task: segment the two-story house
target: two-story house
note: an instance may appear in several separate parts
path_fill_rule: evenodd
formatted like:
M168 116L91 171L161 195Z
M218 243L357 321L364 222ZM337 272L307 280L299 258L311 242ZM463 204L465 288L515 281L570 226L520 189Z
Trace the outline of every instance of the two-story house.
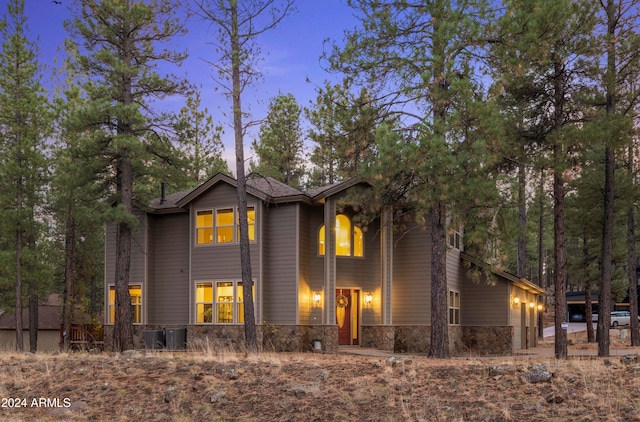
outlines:
M392 209L364 228L355 223L353 208L344 200L348 189L370 189L366 182L351 180L307 192L300 191L269 178L250 179L247 186L250 245L255 311L262 346L266 349L294 351L312 350L313 340L320 340L325 351L345 345L411 352L428 352L430 337L430 229L417 224L400 234L394 231ZM130 285L137 346L144 347L143 331L186 327L187 343L194 348L204 344L242 349L244 314L238 233L236 180L219 173L193 190L163 196L135 210L140 222L134 233ZM543 290L527 281L502 272L495 272L497 282L476 284L467 279L465 264L480 265L462 251L463 238L460 233L452 233L447 254L447 269L450 349L452 353L506 354L535 345L538 308ZM105 339L109 339L114 317L115 224L107 224L106 231L105 273Z

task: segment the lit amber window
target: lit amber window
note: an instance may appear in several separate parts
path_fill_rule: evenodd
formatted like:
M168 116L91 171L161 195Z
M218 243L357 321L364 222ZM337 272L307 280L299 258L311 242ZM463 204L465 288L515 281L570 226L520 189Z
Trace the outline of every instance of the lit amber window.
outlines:
M350 220L344 214L340 214L336 216L336 222L335 226L336 230L336 256L351 256L351 236L352 238L351 224Z
M325 253L325 227L326 226L322 225L319 231L319 255L324 255Z
M358 226L352 226L350 219L345 214L338 214L336 217L335 227L336 245L336 256L350 256L363 257L363 232ZM318 247L319 255L325 255L325 241L326 237L324 224L318 232Z
M216 235L217 243L227 243L234 242L234 209L220 209L216 211Z
M132 322L137 324L142 323L142 285L129 285L129 292L131 301ZM108 323L112 325L115 321L115 307L116 295L115 286L109 286L109 295L107 307L108 307Z
M196 283L196 322L201 323L210 323L212 322L220 324L244 323L245 317L244 312L243 289L243 283L240 281L221 281L217 282L206 282Z
M198 211L196 218L196 230L197 244L208 244L213 242L213 218L212 211Z
M363 255L363 234L362 230L358 227L354 225L354 239L353 252L353 256L360 257L364 256Z
M196 323L209 323L213 322L213 290L212 283L196 283Z
M248 232L249 234L249 241L255 241L255 211L254 207L248 207L247 210ZM238 214L238 221L236 221L237 227L237 238L239 242L240 237L240 233L239 212Z

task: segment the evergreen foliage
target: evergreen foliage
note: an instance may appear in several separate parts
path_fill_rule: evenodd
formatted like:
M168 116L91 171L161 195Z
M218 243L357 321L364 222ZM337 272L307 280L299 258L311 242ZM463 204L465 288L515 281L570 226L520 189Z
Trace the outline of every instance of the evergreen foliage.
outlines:
M251 164L251 172L258 176L271 177L293 187L300 188L305 171L304 162L304 145L300 120L301 110L292 94L282 94L271 100L267 116L260 127L259 140L252 143L252 147L258 158L257 162Z
M0 257L0 306L16 311L16 350L23 350L22 330L23 326L22 311L28 287L30 313L29 326L31 331L30 350L35 353L37 347L37 318L38 290L43 278L42 273L44 266L41 253L45 234L42 216L45 199L48 162L46 155L46 137L50 130L50 116L48 103L39 79L36 43L28 39L26 19L23 0L10 0L7 5L7 13L1 23L2 44L0 54ZM8 302L9 297L13 303Z

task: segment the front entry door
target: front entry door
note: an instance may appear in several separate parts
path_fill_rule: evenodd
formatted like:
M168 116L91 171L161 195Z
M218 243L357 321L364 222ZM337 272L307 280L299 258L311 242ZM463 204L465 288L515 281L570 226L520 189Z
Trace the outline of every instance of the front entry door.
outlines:
M338 326L338 345L359 345L358 330L359 290L345 289L336 289L336 323Z

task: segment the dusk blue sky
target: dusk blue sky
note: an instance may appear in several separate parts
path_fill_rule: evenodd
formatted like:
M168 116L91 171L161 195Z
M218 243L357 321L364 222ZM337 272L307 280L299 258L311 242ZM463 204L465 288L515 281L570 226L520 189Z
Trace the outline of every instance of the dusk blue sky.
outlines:
M355 27L358 23L344 0L296 0L297 11L287 18L275 29L262 34L258 40L262 53L262 66L263 79L244 93L243 104L251 113L254 120L263 119L267 112L269 99L279 94L293 93L301 107L307 107L316 97L316 88L329 79L335 81L339 79L338 75L330 74L323 70L320 61L324 40L330 39L342 44L344 31ZM233 157L233 132L221 112L231 109L223 94L214 90L217 85L212 79L214 71L203 59L212 60L215 56L214 47L206 42L212 39L213 34L208 28L208 24L197 20L191 20L188 25L189 33L175 42L188 53L189 57L182 67L173 69L172 72L201 87L202 107L206 107L217 122L225 126L224 142L225 146L225 156L231 168L235 167ZM71 16L69 9L73 3L69 0L59 0L62 4L57 4L50 0L26 0L25 9L30 38L39 40L39 62L50 69L65 56L60 50L67 35L62 23ZM184 98L171 98L162 105L176 110L184 105ZM258 131L257 128L245 138L246 159L250 158L251 152L248 147ZM6 14L6 0L0 0L2 15ZM43 77L48 79L51 71L43 67Z

